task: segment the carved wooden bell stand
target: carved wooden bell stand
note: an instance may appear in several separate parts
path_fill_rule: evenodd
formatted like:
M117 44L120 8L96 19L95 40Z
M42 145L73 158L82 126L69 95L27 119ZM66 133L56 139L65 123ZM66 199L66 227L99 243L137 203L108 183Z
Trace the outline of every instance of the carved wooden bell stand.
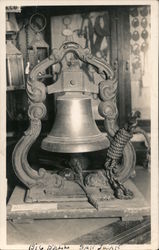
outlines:
M91 55L88 49L83 49L79 44L72 42L67 42L62 45L59 50L54 50L50 57L44 60L34 67L29 76L26 87L29 103L28 115L30 120L30 126L25 132L23 137L18 142L13 152L12 162L14 170L17 176L27 188L27 196L25 190L17 187L8 204L8 218L13 220L19 218L27 219L46 218L73 218L96 217L118 217L136 219L148 214L149 209L142 196L132 182L127 180L134 171L136 159L134 149L130 141L129 141L134 131L137 116L130 119L130 121L123 129L119 129L117 122L118 111L116 105L117 80L109 64L104 63ZM71 87L67 86L64 90L62 85L55 83L46 87L38 78L42 72L51 66L60 63L67 53L74 53L78 59L85 63L93 66L101 77L102 81L89 89L87 85L80 86L80 91L94 93L98 93L101 101L99 107L99 112L104 118L104 126L107 133L108 147L108 151L105 166L102 170L90 174L85 177L82 170L82 164L77 155L71 157L66 169L67 173L65 176L58 173L51 173L42 168L37 171L33 170L29 164L27 158L29 150L41 132L41 121L45 116L47 111L44 103L47 94L65 91L71 91ZM70 199L70 190L74 192ZM123 159L121 164L118 163L121 158ZM20 198L15 202L16 196ZM73 179L69 178L73 175Z

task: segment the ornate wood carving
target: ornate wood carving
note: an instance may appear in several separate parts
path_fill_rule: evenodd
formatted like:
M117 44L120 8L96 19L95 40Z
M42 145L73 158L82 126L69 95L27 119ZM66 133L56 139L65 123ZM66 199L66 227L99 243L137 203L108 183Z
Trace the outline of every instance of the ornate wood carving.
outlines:
M32 199L32 194L40 195L49 194L54 194L54 191L57 187L58 189L63 187L63 177L56 174L51 174L42 168L37 171L33 170L29 164L27 158L28 153L32 145L40 134L41 128L41 120L46 116L46 108L44 103L48 90L42 82L38 81L40 74L50 66L59 63L67 53L73 53L82 61L93 66L100 75L103 80L99 84L99 96L101 100L99 107L99 111L105 119L104 123L106 132L107 132L111 140L115 136L119 129L117 123L118 112L116 102L117 80L113 71L109 64L104 63L91 55L88 49L83 49L79 44L72 42L67 42L62 45L59 50L54 50L50 57L44 60L34 67L30 74L27 82L26 91L28 96L29 104L28 114L30 121L29 127L17 144L13 153L13 164L14 170L19 179L30 189L30 196L28 196L28 201ZM123 148L123 156L124 161L123 166L123 173L125 170L125 166L128 171L119 180L124 180L128 178L130 174L130 170L135 163L134 152L132 149L131 144L127 141ZM74 158L70 163L73 170L78 176L77 180L76 180L85 192L91 204L93 204L97 209L98 205L96 201L86 188L85 184L83 180L81 165L78 159ZM108 168L111 167L111 158L108 165L106 162L106 171L109 182L111 180L110 176L111 170ZM125 158L131 158L131 162L126 160L126 167L125 165ZM116 161L114 165L118 165Z
M30 81L28 80L26 88L27 93L29 100L29 104L28 115L30 119L30 125L28 129L24 132L24 136L20 139L15 148L13 152L12 158L13 166L15 172L17 176L28 188L32 188L35 192L35 186L43 190L47 193L54 192L54 188L58 188L62 187L62 177L55 174L51 175L45 169L41 168L37 171L33 170L29 164L27 159L28 153L32 145L35 141L39 135L41 130L41 120L45 117L46 113L46 108L43 102L46 97L46 88L44 84L38 81Z
M12 158L13 166L15 172L19 179L29 188L34 185L36 184L37 180L42 178L44 175L46 171L44 169L40 169L39 172L36 171L32 169L28 162L27 157L30 148L35 141L39 135L41 130L41 120L46 114L46 108L44 104L42 102L44 101L45 97L45 85L40 82L36 82L32 84L29 80L27 83L27 87L26 88L29 99L29 104L28 115L30 119L30 124L29 128L25 131L24 136L20 139L15 148L13 152Z
M141 128L137 126L134 131L134 134L142 134L144 136L145 140L145 145L147 149L146 155L146 159L144 160L143 165L145 168L149 167L150 165L151 157L150 159L151 147L150 139L149 137L145 131L146 130L144 130Z
M107 131L109 135L113 137L118 129L117 122L118 112L116 104L116 99L117 83L117 79L115 78L112 80L107 80L100 82L99 87L99 92L101 100L102 100L99 106L99 112L105 119L104 123L106 131Z
M105 118L104 123L105 129L109 136L111 142L114 136L115 136L119 129L117 122L118 115L118 111L116 103L117 83L118 83L116 78L114 75L114 78L103 81L100 82L99 87L99 94L101 99L101 103L99 105L99 113ZM118 175L118 179L121 183L127 180L130 176L135 170L136 157L135 152L133 146L129 140L128 140L123 149L122 155L123 159L122 164L118 164Z
M82 61L86 63L90 64L96 68L97 73L101 75L102 78L107 79L105 78L113 79L114 77L114 72L108 63L103 63L103 62L91 55L89 49L84 49L78 44L74 42L66 42L58 49L60 50L54 49L52 52L52 53L49 58L46 59L41 62L36 66L34 68L31 72L30 75L30 79L36 81L38 78L39 73L43 70L48 68L49 66L54 65L58 63L60 63L67 53L73 53Z
M106 131L113 137L118 128L116 120L117 120L118 115L118 111L116 105L117 80L113 71L109 64L105 63L104 63L91 55L89 50L88 49L84 49L78 44L74 42L66 42L61 46L59 50L55 49L53 51L49 58L48 58L44 60L36 66L34 68L30 74L30 77L31 81L37 81L39 74L50 66L61 62L64 57L67 53L73 53L82 61L95 67L97 73L105 80L99 83L99 94L102 101L99 107L99 111L101 115L105 117L105 123ZM51 86L48 86L48 90L51 89ZM53 93L53 91L48 91L49 93Z

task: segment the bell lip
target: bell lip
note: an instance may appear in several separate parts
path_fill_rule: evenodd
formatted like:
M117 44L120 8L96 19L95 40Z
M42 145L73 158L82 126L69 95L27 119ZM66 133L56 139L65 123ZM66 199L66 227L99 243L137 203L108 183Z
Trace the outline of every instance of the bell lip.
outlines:
M64 141L59 143L59 141L57 142L53 141L49 143L48 141L47 144L44 140L42 141L41 146L42 149L50 152L63 153L81 153L97 151L105 149L109 147L110 146L110 142L108 138L106 136L104 139L96 141L88 142L88 140L87 139L87 143L83 141L84 142L75 141L71 143L70 141Z
M43 141L44 143L47 139L47 142L53 143L57 143L72 144L72 142L77 143L81 143L90 141L89 142L89 143L98 142L108 140L107 135L107 133L101 133L99 132L98 134L86 136L85 137L83 136L79 137L61 136L47 135L47 137L43 139L42 143Z

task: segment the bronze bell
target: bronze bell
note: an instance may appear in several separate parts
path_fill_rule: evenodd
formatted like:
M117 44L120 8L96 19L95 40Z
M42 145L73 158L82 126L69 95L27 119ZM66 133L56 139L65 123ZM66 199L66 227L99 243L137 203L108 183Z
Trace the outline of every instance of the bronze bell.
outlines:
M99 130L93 118L92 108L91 101L91 97L79 93L77 94L73 94L68 92L63 95L58 97L56 103L57 105L55 121L51 131L46 138L42 141L41 148L45 150L53 152L70 153L76 153L96 151L109 147L109 141L106 135L102 134Z

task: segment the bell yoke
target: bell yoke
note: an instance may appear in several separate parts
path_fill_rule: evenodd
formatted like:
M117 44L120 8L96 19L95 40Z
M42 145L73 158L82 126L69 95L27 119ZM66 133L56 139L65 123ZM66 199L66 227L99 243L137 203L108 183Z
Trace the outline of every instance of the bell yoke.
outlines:
M29 75L26 87L29 103L28 115L30 120L30 125L24 136L20 139L15 148L13 154L13 164L14 170L19 179L30 189L37 187L44 189L42 195L47 194L47 189L50 196L50 191L54 196L55 190L62 188L62 177L57 174L52 175L42 167L37 171L32 169L27 160L27 156L30 148L40 134L41 130L41 120L46 116L46 108L44 103L47 94L55 94L56 98L56 113L54 122L51 130L47 137L42 140L41 148L47 151L63 153L70 153L72 158L74 154L76 159L78 153L96 151L109 148L108 155L105 166L105 178L107 178L112 189L120 191L114 193L120 193L117 198L130 198L131 193L126 191L120 181L128 179L132 170L135 165L135 158L133 146L129 140L132 136L128 136L123 145L122 151L120 147L120 158L123 157L123 165L118 174L118 183L116 180L113 169L119 165L118 158L113 159L116 150L118 146L120 131L117 122L118 112L116 104L117 80L115 75L109 64L98 59L92 56L88 49L83 49L79 44L72 42L66 42L57 50L53 50L52 54L33 68ZM79 69L72 67L61 70L61 74L56 82L48 86L45 85L40 78L41 73L49 67L58 64L62 64L64 57L69 53L73 53L81 62L92 66L101 78L101 82L92 84L84 80L83 72ZM99 114L104 118L103 122L106 133L101 133L96 124L92 107L92 93L97 94L100 102L98 109ZM87 195L88 201L97 208L97 204L88 192L83 180L81 162L72 160L70 161L75 163L74 169L79 177L79 184ZM47 185L51 182L51 188ZM116 142L113 144L113 137ZM57 179L60 186L57 185ZM124 139L120 138L121 142Z

